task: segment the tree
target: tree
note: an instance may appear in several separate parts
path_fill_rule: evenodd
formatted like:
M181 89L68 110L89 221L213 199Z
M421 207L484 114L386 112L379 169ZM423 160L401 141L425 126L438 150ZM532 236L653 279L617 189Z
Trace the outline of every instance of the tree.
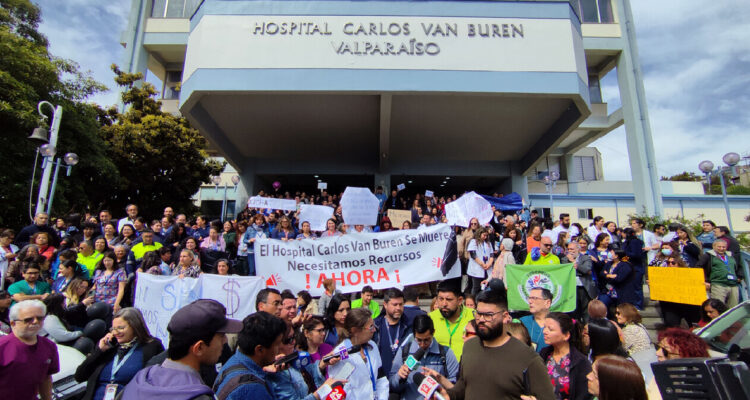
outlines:
M36 185L41 174L37 168L35 185L30 196L30 184L37 146L26 139L33 129L42 123L37 112L37 102L45 100L64 108L57 146L59 154L76 151L81 161L73 170L72 177L65 177L63 172L55 198L55 210L59 213L66 213L74 209L82 211L92 205L87 194L112 188L111 182L117 182L117 171L104 155L105 145L98 135L99 127L96 107L82 102L87 96L107 88L92 79L89 73L80 72L78 65L71 61L54 57L49 53L47 39L37 30L41 16L41 10L28 0L0 0L0 90L0 158L3 162L3 170L0 176L0 226L19 228L29 222L30 197L35 201L38 189Z
M195 210L191 197L203 183L209 182L210 177L223 171L224 165L209 158L206 152L206 141L197 130L190 127L186 119L161 111L161 102L154 99L157 92L151 84L141 82L143 75L122 72L113 64L117 84L125 89L122 98L127 110L120 114L113 108L108 110L101 133L108 146L107 154L121 174L118 189L107 202L112 209L123 209L128 203L136 203L143 215L161 215L162 208L168 205L181 210Z
M680 181L699 182L703 180L703 177L692 172L683 171L685 172L668 177L661 177L661 181Z

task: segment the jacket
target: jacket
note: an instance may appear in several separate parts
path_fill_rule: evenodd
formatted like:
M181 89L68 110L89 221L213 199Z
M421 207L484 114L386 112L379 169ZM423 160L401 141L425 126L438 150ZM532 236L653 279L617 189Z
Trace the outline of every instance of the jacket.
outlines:
M76 371L74 377L77 382L82 382L87 381L86 391L83 398L85 400L91 400L96 390L97 382L99 376L106 365L115 358L117 348L114 347L102 352L97 344ZM152 341L140 345L142 350L142 358L144 367L150 358L160 353L164 350L162 343L159 339L154 338Z
M433 340L424 356L414 370L412 370L406 380L402 381L398 375L399 370L403 364L404 358L404 353L411 355L417 352L419 346L410 334L394 357L392 366L388 374L391 392L400 394L401 400L421 400L425 397L419 395L414 384L413 379L414 375L420 371L420 367L426 367L436 371L447 378L450 382L455 382L458 375L459 363L455 355L447 346L443 346L444 356L444 360L442 359L439 345L436 340Z
M599 293L598 288L593 278L594 271L593 270L593 261L589 255L584 254L580 254L577 260L576 276L580 281L591 299L596 299Z
M570 388L570 400L585 400L593 398L588 391L588 381L586 376L593 370L587 357L571 345L570 350L570 359L571 361L569 374ZM546 365L554 350L554 346L549 346L541 350L540 355Z
M739 280L742 277L736 273L740 271L738 271L736 262L729 251L725 252L725 256L727 260L727 264L724 263L712 249L702 255L696 266L703 268L706 282L723 286L733 287L739 285ZM730 280L727 278L730 273L735 276L735 280Z
M621 260L618 264L614 272L616 276L615 278L606 278L606 274L610 273L612 267L612 263L608 262L602 273L601 277L602 281L612 285L614 288L617 295L616 302L618 304L626 303L637 304L638 298L636 291L636 287L637 285L635 281L636 275L636 271L630 263Z
M403 345L411 332L411 327L407 322L403 315L399 320L396 328L398 337L390 337L389 324L385 317L385 313L383 313L373 320L376 332L372 339L378 346L380 353L383 370L387 373L390 369L393 362L396 351L392 348L392 343L398 346Z
M121 400L159 400L168 398L174 400L209 400L214 398L212 389L204 384L198 373L191 368L183 364L167 359L160 365L154 365L139 371L122 392Z

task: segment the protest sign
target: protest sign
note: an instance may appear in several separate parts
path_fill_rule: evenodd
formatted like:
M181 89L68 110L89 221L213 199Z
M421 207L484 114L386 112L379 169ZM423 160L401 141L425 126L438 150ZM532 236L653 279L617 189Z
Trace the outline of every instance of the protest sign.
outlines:
M651 299L691 305L701 305L707 298L705 283L704 269L698 268L660 267L649 267L648 271L650 294Z
M471 219L476 217L481 225L485 224L490 221L493 215L493 211L489 202L481 196L472 191L465 194L456 200L445 205L445 212L449 224L465 227L468 227Z
M402 226L404 221L407 221L411 222L411 210L402 210L390 209L386 212L388 217L391 221L391 226L400 229Z
M434 196L434 195L433 191L430 190L426 190L425 193L425 197L429 198L433 198Z
M166 348L170 338L166 327L173 314L182 307L198 299L214 299L223 304L227 310L227 317L241 320L255 311L255 299L258 292L265 287L263 280L257 277L225 276L210 274L203 274L198 278L181 278L174 276L159 276L138 272L135 297L135 307L141 311L152 335L160 339Z
M333 208L328 206L316 205L301 204L299 215L297 216L300 229L303 222L310 222L310 229L314 231L325 231L327 220L333 217Z
M355 187L347 187L344 192L341 199L342 214L345 223L349 225L363 225L372 226L377 224L377 220L379 208L379 199L371 192L369 188Z
M318 182L317 189L322 190L326 190L327 188L327 182Z
M406 185L402 183L397 185L397 191L399 191L404 190L406 186L404 186Z
M248 200L248 207L251 208L272 209L274 210L295 211L296 209L296 200L286 199L279 199L266 197L254 196Z
M376 233L352 233L335 237L323 237L313 241L284 241L260 238L255 244L255 259L258 276L262 276L268 286L281 290L289 289L296 293L301 290L308 290L314 297L323 294L322 280L330 278L335 280L338 289L345 293L358 292L366 285L379 289L409 285L457 277L461 274L459 262L445 269L445 276L441 270L452 229L443 223L418 230L407 230Z
M573 264L533 265L511 265L506 265L506 272L509 309L515 311L529 311L528 300L529 293L532 288L547 288L553 296L551 311L570 312L575 310L576 302L576 282Z

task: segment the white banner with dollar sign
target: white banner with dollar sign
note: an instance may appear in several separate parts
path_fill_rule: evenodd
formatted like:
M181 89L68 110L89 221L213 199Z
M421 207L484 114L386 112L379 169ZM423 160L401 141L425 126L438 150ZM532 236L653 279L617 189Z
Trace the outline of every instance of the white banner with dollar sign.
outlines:
M139 272L137 276L135 299L135 307L141 311L151 334L161 340L165 347L168 347L169 337L167 326L173 314L182 307L198 299L212 299L221 303L226 307L227 317L240 320L255 311L255 300L258 292L266 286L263 280L257 277L231 276L224 276L212 274L203 274L198 278L187 278L181 279L175 276L162 276L147 274Z

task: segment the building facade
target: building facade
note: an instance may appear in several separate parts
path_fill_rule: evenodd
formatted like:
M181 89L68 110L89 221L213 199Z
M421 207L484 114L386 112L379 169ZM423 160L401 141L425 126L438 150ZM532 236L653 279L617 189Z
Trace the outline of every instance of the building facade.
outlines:
M458 192L467 188L488 193L516 191L529 201L529 184L556 171L571 188L587 177L589 155L576 155L591 142L625 124L635 208L662 215L662 202L630 9L629 0L515 1L385 1L133 0L129 25L122 38L125 50L124 70L149 74L161 80L164 109L182 113L237 171L236 208L241 208L248 196L278 181L287 187L315 190L321 180L334 192L348 185L391 188L403 182L410 191L432 190L437 194ZM599 80L616 67L622 107L611 111L601 99Z

